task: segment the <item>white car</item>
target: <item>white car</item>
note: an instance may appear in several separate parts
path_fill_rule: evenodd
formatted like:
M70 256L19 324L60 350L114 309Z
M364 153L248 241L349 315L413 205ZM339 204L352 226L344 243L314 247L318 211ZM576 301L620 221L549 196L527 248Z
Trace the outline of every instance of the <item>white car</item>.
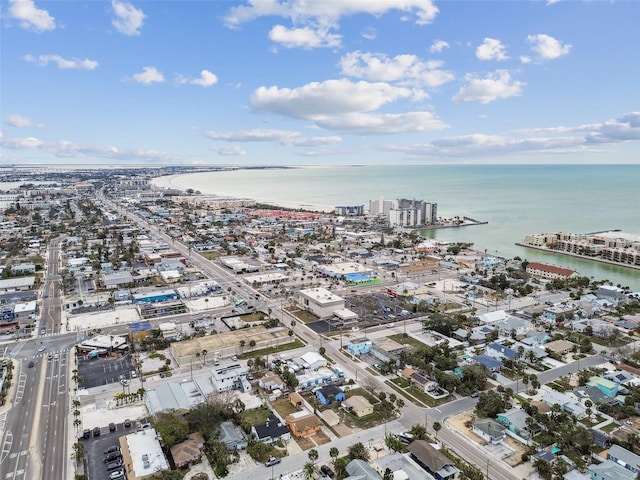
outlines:
M360 330L359 327L355 326L351 328L351 331L354 332L358 332Z
M38 350L38 352L43 352L45 349L44 345L43 347L42 345Z
M396 325L393 322L391 323L386 324L387 329L388 328L392 328Z

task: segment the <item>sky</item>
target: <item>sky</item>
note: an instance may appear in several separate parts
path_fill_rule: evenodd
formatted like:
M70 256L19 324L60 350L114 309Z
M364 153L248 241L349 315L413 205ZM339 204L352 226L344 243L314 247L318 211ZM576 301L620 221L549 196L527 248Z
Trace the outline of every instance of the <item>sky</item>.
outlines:
M365 0L220 0L80 1L2 0L0 7L0 164L154 165L495 164L639 164L640 157L640 1L509 0L505 1Z

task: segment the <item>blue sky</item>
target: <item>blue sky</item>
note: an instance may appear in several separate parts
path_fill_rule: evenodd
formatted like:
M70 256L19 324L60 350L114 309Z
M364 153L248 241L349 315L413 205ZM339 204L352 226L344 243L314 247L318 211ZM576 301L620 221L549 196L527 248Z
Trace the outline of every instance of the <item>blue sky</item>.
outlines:
M97 1L61 1L3 0L1 4L1 163L10 164L187 164L201 165L466 163L640 163L640 1L449 1L409 0Z

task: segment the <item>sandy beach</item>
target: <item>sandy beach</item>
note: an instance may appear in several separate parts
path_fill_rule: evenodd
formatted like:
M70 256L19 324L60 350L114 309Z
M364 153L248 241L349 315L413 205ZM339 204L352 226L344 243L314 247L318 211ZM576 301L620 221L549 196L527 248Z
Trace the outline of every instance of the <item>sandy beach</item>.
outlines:
M290 201L279 200L262 196L255 196L247 192L247 188L244 184L237 182L223 182L217 183L208 188L204 188L200 186L196 188L190 185L194 175L203 175L201 174L180 174L176 175L163 176L152 179L151 183L155 188L164 189L177 189L185 191L189 188L193 188L200 191L202 194L213 195L220 197L233 198L249 198L257 202L289 209L300 209L308 211L321 212L334 212L334 206ZM206 175L219 175L222 177L228 171L214 172L207 172Z

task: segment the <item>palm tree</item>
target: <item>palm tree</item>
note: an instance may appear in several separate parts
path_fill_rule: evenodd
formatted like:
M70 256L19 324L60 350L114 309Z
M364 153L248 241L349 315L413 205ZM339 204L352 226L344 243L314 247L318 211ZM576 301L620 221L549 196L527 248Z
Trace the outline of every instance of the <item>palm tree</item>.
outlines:
M308 453L309 460L314 463L316 462L319 456L319 454L317 450L315 449L311 449Z
M209 352L205 349L203 349L202 352L203 359L203 363L206 363L206 357L208 353Z
M200 352L196 352L195 357L196 355L196 360L199 360L201 356L201 353Z
M330 456L332 459L332 463L335 465L336 460L339 455L339 449L336 447L331 447L329 452Z
M241 351L242 352L246 344L246 339L245 341L244 339L240 341L240 345Z
M433 430L435 431L436 439L437 441L437 436L439 431L441 430L442 426L439 422L435 421L433 424Z
M303 468L308 477L312 477L313 474L315 470L315 466L313 462L309 461L310 462L306 462Z

